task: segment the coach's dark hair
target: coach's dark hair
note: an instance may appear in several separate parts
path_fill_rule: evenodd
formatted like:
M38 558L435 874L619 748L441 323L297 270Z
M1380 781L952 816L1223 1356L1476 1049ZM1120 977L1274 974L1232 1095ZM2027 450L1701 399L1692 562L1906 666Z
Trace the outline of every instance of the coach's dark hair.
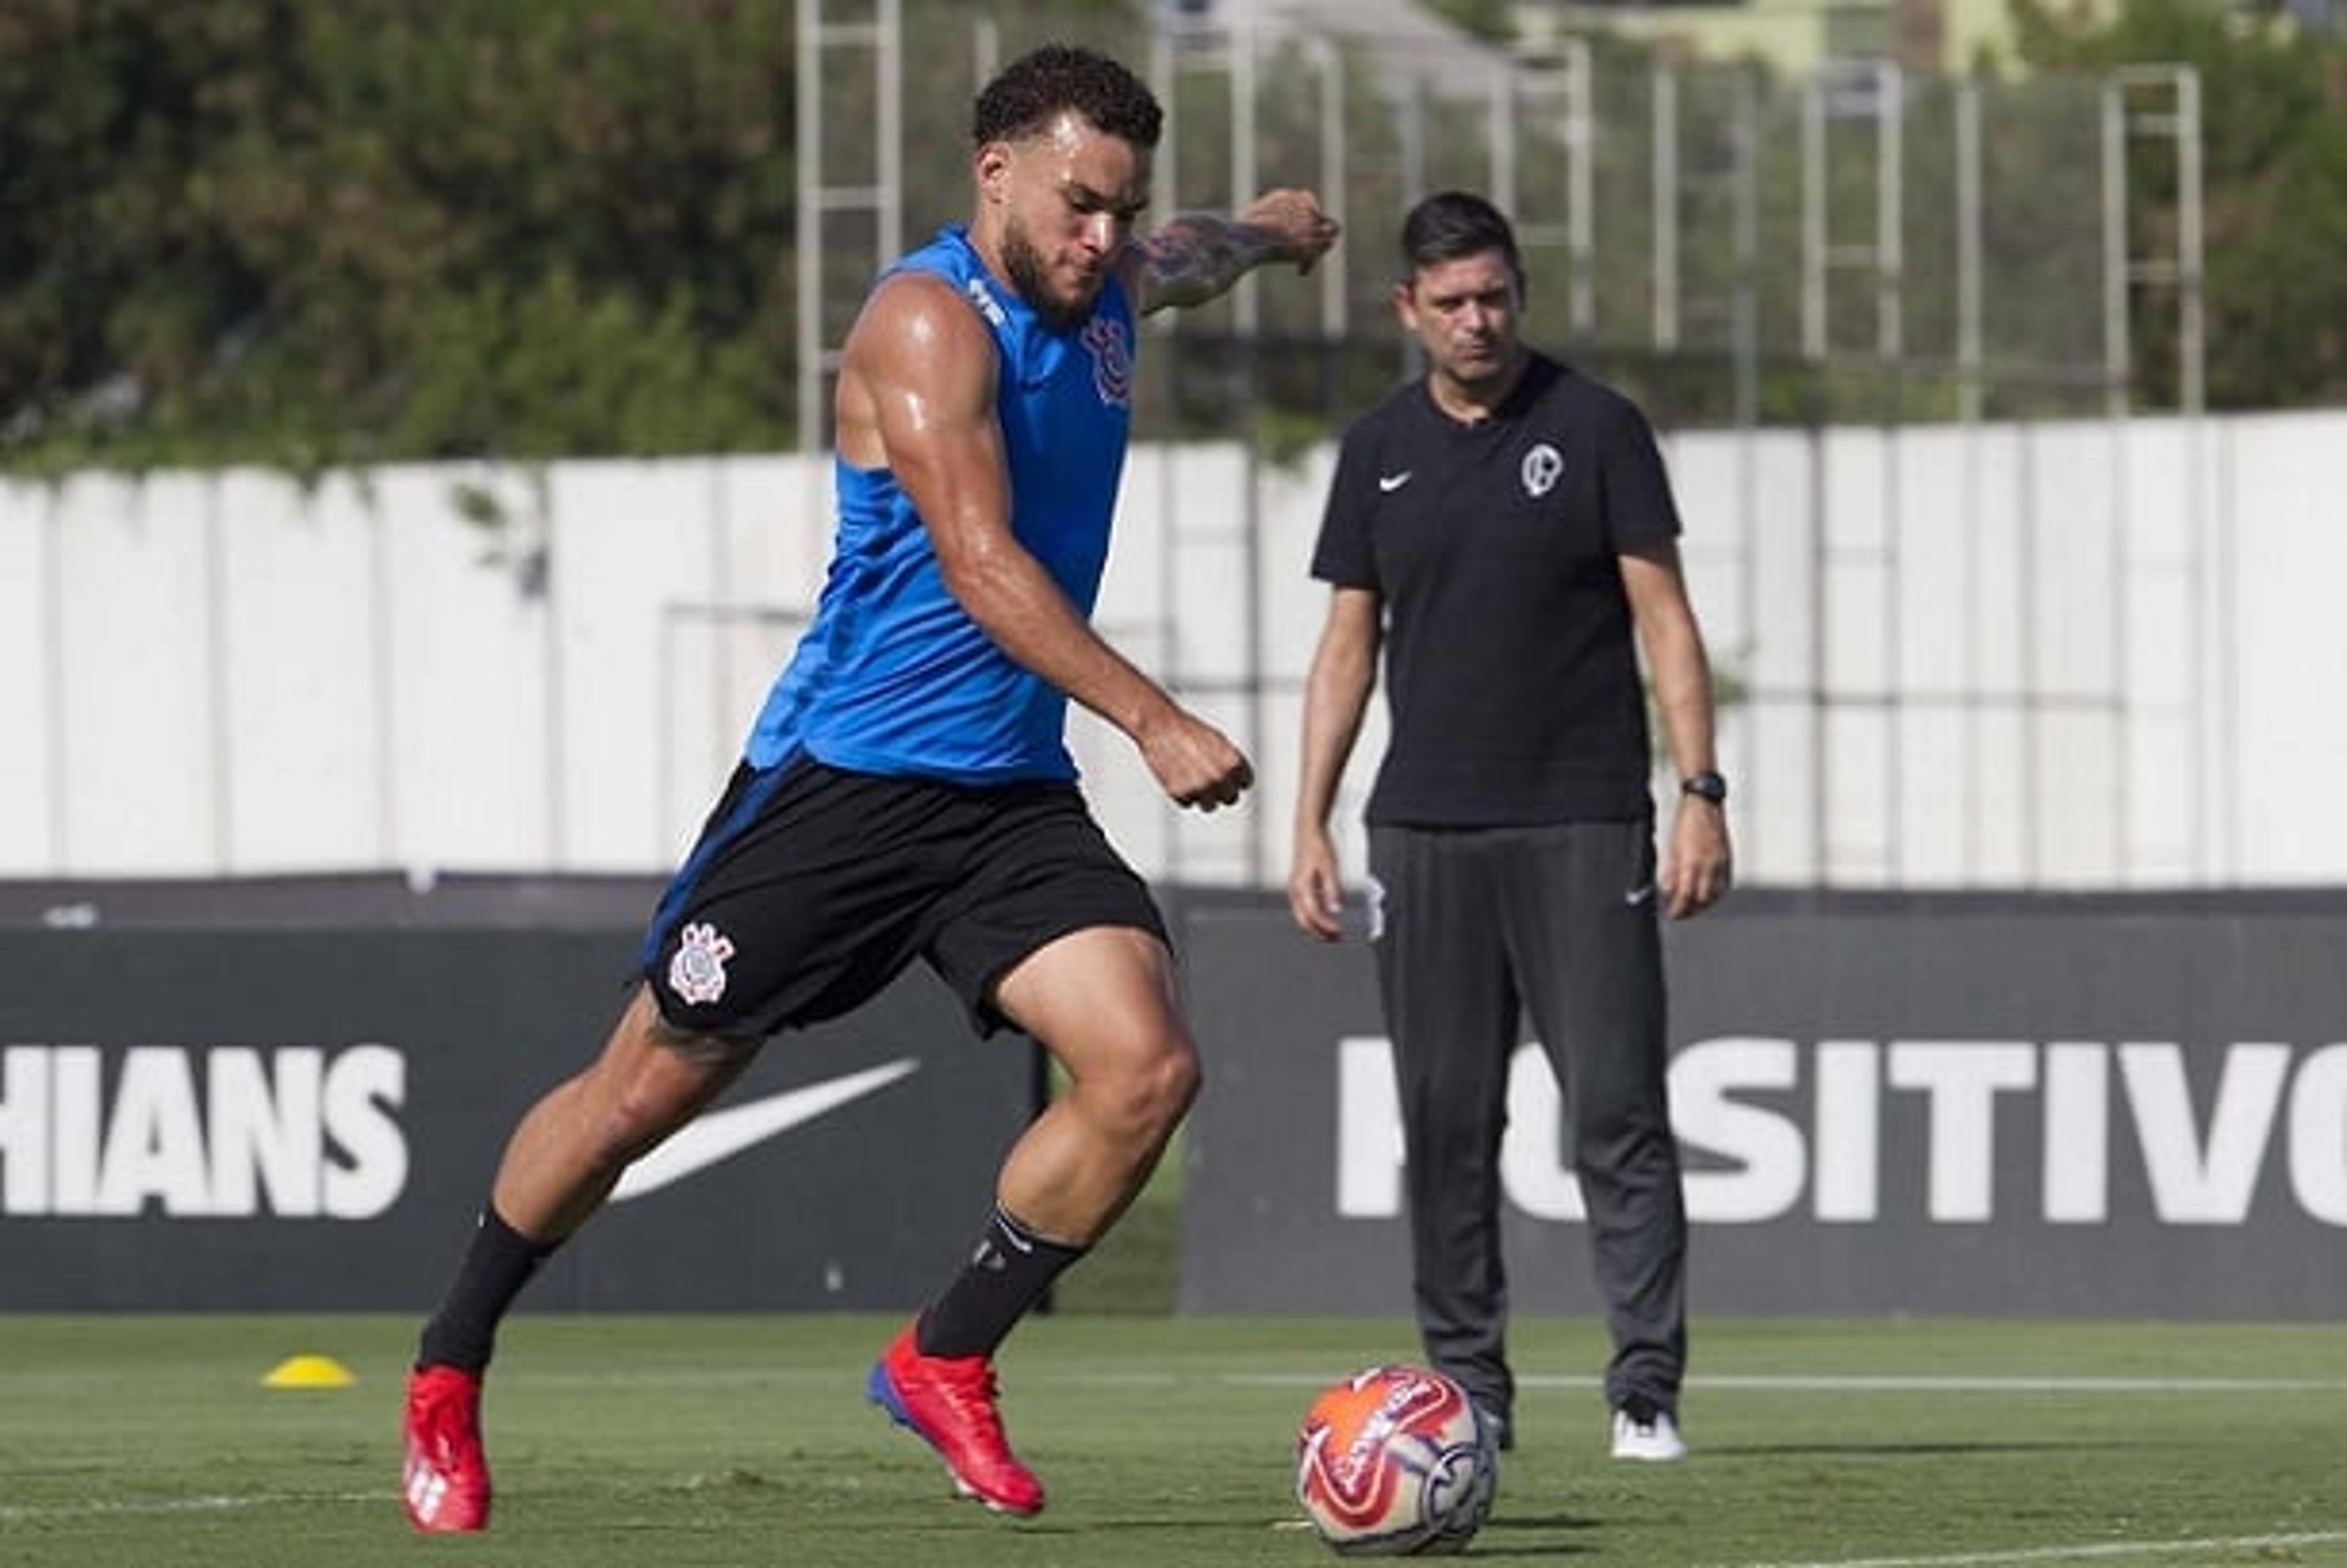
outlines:
M1521 294L1524 290L1525 278L1512 224L1494 204L1475 193L1455 190L1437 192L1421 200L1406 216L1399 237L1405 282L1423 268L1494 251L1502 252Z
M1102 55L1077 46L1055 44L1043 46L1006 67L983 88L975 104L973 146L1023 138L1044 129L1062 111L1073 109L1097 129L1143 149L1154 149L1160 138L1163 117L1160 105L1149 88L1124 66Z

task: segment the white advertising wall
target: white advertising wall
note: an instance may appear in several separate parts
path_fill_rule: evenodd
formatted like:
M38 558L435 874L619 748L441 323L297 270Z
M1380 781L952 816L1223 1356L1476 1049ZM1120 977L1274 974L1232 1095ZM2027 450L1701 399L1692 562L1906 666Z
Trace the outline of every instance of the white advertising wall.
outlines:
M767 458L568 463L539 470L404 466L302 485L256 471L0 485L0 877L251 875L320 870L651 871L667 866L694 827L817 589L828 547L828 464ZM2347 815L2305 809L2307 782L2347 774L2347 729L2323 722L2347 673L2347 620L2332 605L2347 574L2347 514L2324 473L2347 435L2347 413L2205 420L1680 435L1667 443L1697 606L1730 694L1721 733L1747 881L1861 886L2135 886L2329 882L2347 878ZM1267 883L1282 875L1302 682L1326 600L1306 574L1331 453L1278 469L1227 445L1135 451L1098 621L1109 636L1249 747L1263 784L1250 808L1204 818L1169 810L1123 742L1080 714L1074 738L1104 824L1149 876L1198 885ZM1381 735L1374 715L1340 812L1350 825Z

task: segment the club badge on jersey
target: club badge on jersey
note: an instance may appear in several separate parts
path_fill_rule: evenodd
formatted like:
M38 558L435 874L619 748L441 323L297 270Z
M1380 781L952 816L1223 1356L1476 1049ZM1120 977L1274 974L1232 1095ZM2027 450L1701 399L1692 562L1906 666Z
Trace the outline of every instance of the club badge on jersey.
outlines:
M1095 384L1104 404L1113 406L1129 406L1133 385L1133 357L1124 337L1122 323L1110 316L1094 316L1083 328L1080 340L1092 360Z

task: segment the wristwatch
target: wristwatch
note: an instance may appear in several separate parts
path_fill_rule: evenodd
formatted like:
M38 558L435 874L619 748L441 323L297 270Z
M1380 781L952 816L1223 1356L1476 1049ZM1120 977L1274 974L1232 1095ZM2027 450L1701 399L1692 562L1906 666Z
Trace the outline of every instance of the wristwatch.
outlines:
M1724 776L1717 771L1706 770L1682 779L1681 789L1684 794L1696 796L1717 804L1726 802L1728 792L1727 783Z

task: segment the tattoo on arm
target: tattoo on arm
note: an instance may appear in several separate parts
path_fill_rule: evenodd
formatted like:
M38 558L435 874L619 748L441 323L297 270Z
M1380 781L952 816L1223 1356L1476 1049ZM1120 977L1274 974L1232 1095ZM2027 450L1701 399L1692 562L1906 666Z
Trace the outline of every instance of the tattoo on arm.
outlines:
M1197 305L1219 296L1253 268L1282 253L1285 239L1274 231L1231 219L1204 215L1181 215L1135 242L1142 256L1142 303L1144 310Z

